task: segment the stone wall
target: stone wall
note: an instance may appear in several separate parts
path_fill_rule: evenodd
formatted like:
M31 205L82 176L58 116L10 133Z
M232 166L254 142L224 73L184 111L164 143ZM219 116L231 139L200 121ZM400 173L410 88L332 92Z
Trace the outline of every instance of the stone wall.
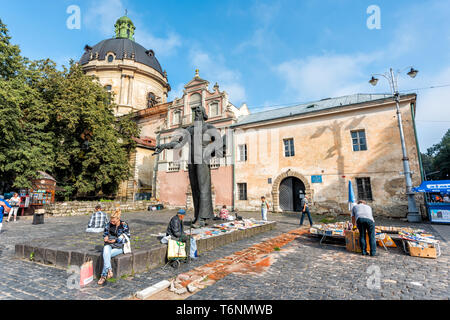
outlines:
M147 210L149 205L154 204L153 202L149 201L135 201L123 202L117 201L109 202L87 201L72 201L70 202L60 202L53 204L45 206L45 213L52 216L73 216L90 214L95 211L95 206L99 204L101 205L103 211L109 214L113 212L117 207L121 208L122 212L145 211Z

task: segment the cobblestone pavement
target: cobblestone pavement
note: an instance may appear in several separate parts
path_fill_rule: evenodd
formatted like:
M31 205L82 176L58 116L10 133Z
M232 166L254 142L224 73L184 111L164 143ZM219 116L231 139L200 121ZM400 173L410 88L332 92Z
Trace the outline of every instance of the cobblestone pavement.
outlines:
M300 237L283 247L281 251L274 252L275 261L265 273L256 275L242 275L230 274L215 284L200 291L189 298L190 300L279 299L450 299L449 284L450 226L439 226L427 224L413 225L432 232L441 240L442 256L437 259L424 259L407 256L399 249L390 249L388 253L378 247L379 256L373 258L365 257L347 252L344 246L331 243L320 245L318 240L305 236ZM9 299L48 299L52 300L69 299L74 300L125 299L137 292L162 280L167 280L192 269L214 261L291 230L298 228L298 215L290 215L272 214L268 218L279 222L275 230L236 242L203 254L200 258L188 264L182 264L178 270L158 268L149 272L118 280L103 287L98 287L94 282L80 290L67 288L68 275L67 271L14 258L14 244L40 238L49 238L82 231L89 220L89 216L46 218L44 225L33 226L28 218L14 223L4 223L3 230L0 236L0 300ZM123 219L129 222L132 232L133 225L150 226L167 224L175 211L164 210L153 213L145 212L124 214ZM367 282L379 271L380 277L380 288L368 289ZM377 220L377 225L410 225L396 220ZM245 217L259 217L259 213L239 213Z

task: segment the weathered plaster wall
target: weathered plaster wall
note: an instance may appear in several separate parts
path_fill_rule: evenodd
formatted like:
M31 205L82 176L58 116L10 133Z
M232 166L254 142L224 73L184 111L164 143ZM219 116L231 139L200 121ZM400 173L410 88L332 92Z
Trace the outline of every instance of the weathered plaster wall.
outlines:
M406 216L406 201L404 176L398 173L403 171L401 146L394 103L367 109L325 115L314 118L308 118L257 127L236 136L236 153L239 144L246 143L248 147L248 162L236 162L236 183L247 183L248 201L236 201L236 206L242 210L259 210L260 196L265 195L267 199L275 204L274 209L279 212L277 194L273 195L274 186L268 183L268 178L275 182L278 177L289 170L303 176L310 187L309 193L314 203L313 210L320 213L332 211L344 213L347 209L348 189L348 180L352 181L356 195L356 177L370 177L372 186L373 200L371 204L377 214L389 216ZM402 104L401 108L406 142L411 168L415 173L413 177L413 185L420 184L420 173L410 111L410 102ZM365 129L368 150L356 152L352 150L351 130ZM284 155L283 139L294 138L295 156L286 158ZM322 175L323 183L311 183L311 175Z
M162 171L157 173L157 197L165 206L170 208L175 207L186 207L191 208L192 204L191 200L187 198L187 193L191 192L188 173L187 171L181 170L176 172L170 172ZM224 166L211 170L211 179L213 187L213 204L216 209L221 208L223 205L232 206L232 166Z

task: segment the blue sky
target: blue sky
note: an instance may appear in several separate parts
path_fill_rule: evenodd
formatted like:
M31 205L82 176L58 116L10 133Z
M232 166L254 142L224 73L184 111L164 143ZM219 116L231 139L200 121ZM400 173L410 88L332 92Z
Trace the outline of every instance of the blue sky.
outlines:
M14 43L19 44L24 55L32 59L50 58L60 64L67 64L69 59L79 60L86 44L93 45L114 35L114 22L127 11L136 26L136 41L149 49L153 49L162 66L167 71L172 90L168 98L180 97L183 85L192 79L196 68L200 69L200 76L214 85L217 81L221 88L228 92L232 103L239 107L245 101L252 113L296 103L356 93L380 93L389 92L387 81L381 80L376 88L367 83L372 73L383 73L391 67L399 69L412 65L421 71L414 80L404 75L399 78L400 91L418 92L417 121L419 143L422 152L439 141L450 126L450 87L423 89L431 86L450 85L450 1L402 0L393 1L361 0L274 0L270 1L242 0L207 1L155 0L44 0L36 1L20 0L12 1L0 0L0 17L10 30ZM81 29L69 30L65 24L70 15L66 11L71 4L81 8ZM381 29L370 30L367 26L369 5L378 5L381 13Z

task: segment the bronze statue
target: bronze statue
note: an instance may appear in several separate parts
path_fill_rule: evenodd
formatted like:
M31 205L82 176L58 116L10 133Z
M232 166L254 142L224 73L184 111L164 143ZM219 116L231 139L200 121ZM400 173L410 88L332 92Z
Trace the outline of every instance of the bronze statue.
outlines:
M223 156L223 149L224 141L222 140L218 131L214 126L205 122L208 118L205 109L201 106L193 108L194 116L194 124L182 130L177 130L174 138L170 143L159 145L156 148L154 155L161 153L165 149L179 149L189 142L190 150L190 154L188 164L189 177L192 193L195 214L194 225L199 220L200 226L206 225L206 220L210 220L214 218L212 199L211 186L210 159L215 156Z

